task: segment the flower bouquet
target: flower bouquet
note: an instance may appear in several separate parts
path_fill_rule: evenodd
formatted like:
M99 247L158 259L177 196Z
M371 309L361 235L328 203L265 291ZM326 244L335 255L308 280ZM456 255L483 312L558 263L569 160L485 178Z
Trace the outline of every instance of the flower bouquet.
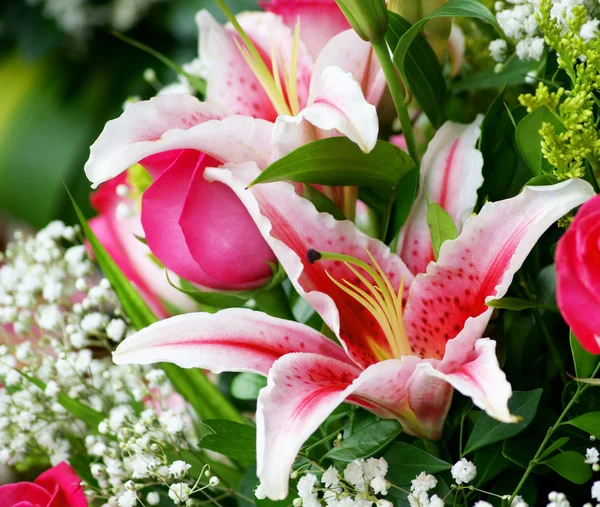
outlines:
M98 215L88 222L72 199L80 224L70 226L56 220L33 236L18 232L2 257L0 271L0 460L19 476L0 488L0 506L200 506L317 507L566 506L600 503L600 455L593 442L600 433L600 287L599 107L600 75L599 7L591 0L513 0L492 4L476 0L270 0L259 11L234 14L224 0L214 0L228 20L224 26L207 11L197 13L199 57L181 66L139 42L120 37L155 55L179 74L176 82L158 86L156 97L127 99L122 115L108 122L93 145L84 170L94 190L90 200ZM159 85L151 68L144 78Z

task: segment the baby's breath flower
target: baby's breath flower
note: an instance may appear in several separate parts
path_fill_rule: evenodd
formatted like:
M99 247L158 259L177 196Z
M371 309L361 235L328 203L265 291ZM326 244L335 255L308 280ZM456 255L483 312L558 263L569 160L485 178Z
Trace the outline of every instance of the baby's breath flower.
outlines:
M451 474L457 485L463 484L467 484L475 478L477 474L477 470L474 464L465 458L462 458L461 460L454 464L451 470Z

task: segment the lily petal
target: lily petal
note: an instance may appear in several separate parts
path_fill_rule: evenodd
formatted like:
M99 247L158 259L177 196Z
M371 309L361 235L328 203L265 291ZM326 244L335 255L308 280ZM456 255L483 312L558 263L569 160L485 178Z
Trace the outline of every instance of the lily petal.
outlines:
M377 58L370 43L361 39L354 30L350 29L338 34L329 41L320 53L314 65L310 91L309 104L323 93L322 74L329 66L336 66L347 72L351 73L355 81L360 84L367 102L374 105L378 105L386 85L385 77Z
M391 253L386 245L362 233L349 221L338 221L326 213L319 213L309 201L297 195L290 183L268 183L246 188L259 173L257 166L251 163L233 167L205 170L205 177L210 181L220 181L226 184L237 194L287 273L297 291L323 318L325 322L341 341L354 361L363 366L367 366L381 359L390 357L389 345L381 329L369 311L336 286L331 280L330 276L341 282L345 279L362 287L362 282L358 281L352 271L339 261L322 261L312 264L306 259L308 250L343 253L370 262L366 249L375 258L391 282L395 290L399 289L403 277L406 288L411 284L412 276L399 257Z
M199 32L199 56L206 69L206 102L217 104L230 113L251 116L272 121L276 118L277 114L270 100L258 80L251 71L248 65L234 41L239 37L232 27L227 28L219 23L207 10L200 10L195 17Z
M361 373L358 368L335 359L309 353L287 354L275 362L269 374L267 386L261 390L257 402L256 422L257 426L257 475L268 498L275 500L281 500L287 497L290 472L291 468L302 445L325 420L346 398L353 391L352 382Z
M512 395L512 388L500 366L496 354L496 342L487 338L482 338L475 341L474 347L463 358L463 364L444 373L444 361L440 364L439 368L433 368L431 364L423 362L418 368L422 369L427 375L438 378L447 382L462 394L471 398L474 404L483 410L493 418L506 423L513 423L518 421L517 417L511 414L508 408L508 401Z
M300 129L304 132L306 128L302 122L308 122L320 130L317 134L318 138L342 134L357 144L365 153L369 153L375 146L379 129L376 108L366 101L359 83L355 81L351 74L335 66L330 66L323 70L321 83L322 91L307 107L294 117L282 115L277 118L273 134L273 142L274 146L284 141L290 150L299 146L292 146L288 139L299 137L293 130ZM279 156L288 154L280 150Z
M261 6L266 10L282 16L287 26L294 27L299 17L301 22L301 37L307 46L311 54L315 58L330 39L340 32L349 29L348 22L334 0L271 0L267 2L261 2Z
M420 177L420 189L408 220L400 232L397 251L414 274L425 272L428 265L434 258L427 218L428 207L427 200L439 204L452 218L460 234L463 223L472 212L477 200L477 190L483 182L482 168L483 164L482 154L476 147L481 132L480 127L483 118L480 114L473 123L466 125L448 121L439 130L430 143L422 162Z
M91 148L90 157L85 166L85 172L93 187L119 174L134 164L150 156L174 150L190 149L202 152L222 162L240 163L250 160L255 161L262 169L270 164L271 156L270 140L273 126L270 122L243 116L230 116L223 118L223 110L217 106L202 102L187 94L168 94L130 105L120 117L107 123L103 131ZM179 154L168 152L158 165L163 168ZM151 162L148 167L155 167Z
M341 347L308 326L283 319L278 319L256 311L235 308L223 310L215 314L195 313L181 315L157 322L124 340L113 354L113 361L117 364L149 364L161 362L172 362L183 368L197 367L210 370L215 373L228 372L249 372L267 375L274 362L282 356L294 352L309 352L332 358L337 362L351 364Z
M112 178L147 156L168 150L169 148L154 146L162 143L158 142L166 132L175 129L187 129L212 119L218 119L224 117L224 111L217 106L202 102L187 94L170 94L131 104L119 118L108 122L99 137L91 147L90 156L85 165L85 173L95 188L99 184Z
M459 237L442 245L438 261L429 265L426 274L418 275L410 288L408 302L404 315L405 323L413 351L425 357L442 358L447 342L458 335L471 318L483 315L480 326L482 334L490 314L486 302L492 299L501 298L506 292L516 272L543 233L562 216L594 195L591 184L579 179L573 179L550 186L525 187L521 194L513 198L492 203L486 203L479 214L467 220Z

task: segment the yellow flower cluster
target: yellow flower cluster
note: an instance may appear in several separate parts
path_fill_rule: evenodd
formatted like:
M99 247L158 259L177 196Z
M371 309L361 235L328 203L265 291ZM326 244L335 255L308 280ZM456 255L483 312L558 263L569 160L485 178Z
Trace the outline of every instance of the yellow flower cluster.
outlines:
M545 83L540 82L534 95L526 94L519 96L520 103L530 112L545 106L556 116L562 126L557 127L549 123L544 123L540 131L543 155L555 169L554 174L561 179L565 179L584 176L587 163L596 176L600 151L600 139L594 114L596 100L594 93L600 90L600 39L596 37L589 39L582 37L581 28L589 19L589 14L583 5L574 7L572 13L566 21L552 17L551 12L553 4L552 0L541 0L537 20L546 42L557 54L558 67L564 70L571 80L572 89L559 88L552 92Z

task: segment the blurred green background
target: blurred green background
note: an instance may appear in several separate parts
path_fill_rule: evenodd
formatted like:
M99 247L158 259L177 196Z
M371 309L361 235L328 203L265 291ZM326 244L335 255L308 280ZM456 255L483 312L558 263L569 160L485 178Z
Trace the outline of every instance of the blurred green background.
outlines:
M151 67L156 71L159 81L166 84L176 79L175 74L149 55L117 39L110 31L118 30L181 63L192 60L197 54L198 35L194 20L196 11L206 8L223 19L211 0L1 0L0 5L0 229L4 234L16 224L40 228L55 217L74 224L75 219L61 181L62 177L88 215L93 214L88 205L90 188L83 171L90 147L107 121L119 115L124 101L130 96L151 97L157 91L143 79L144 69ZM228 0L234 11L256 8L256 0Z

